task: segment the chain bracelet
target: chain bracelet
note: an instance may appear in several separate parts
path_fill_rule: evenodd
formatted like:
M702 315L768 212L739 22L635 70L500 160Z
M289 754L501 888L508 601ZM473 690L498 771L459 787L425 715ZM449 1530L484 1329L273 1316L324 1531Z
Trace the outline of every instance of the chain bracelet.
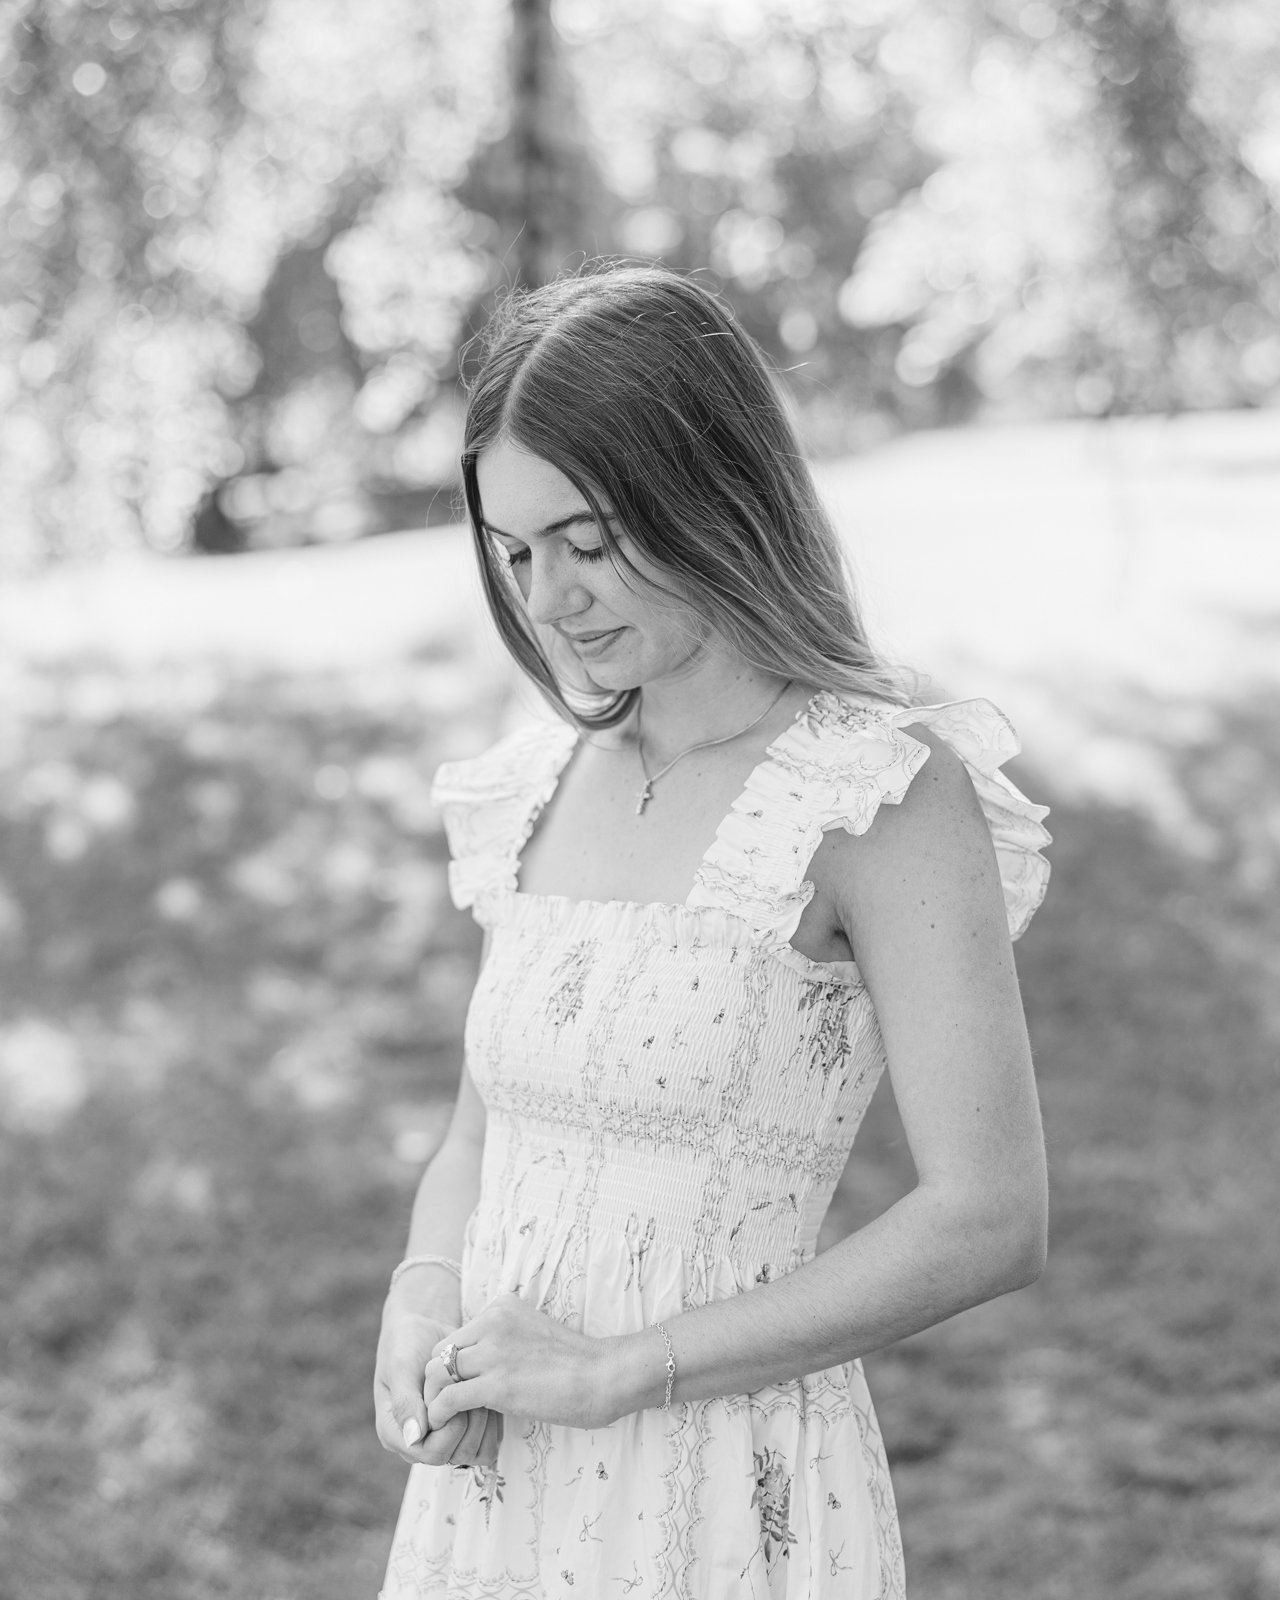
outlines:
M662 1409L669 1412L671 1405L673 1386L676 1374L676 1364L673 1349L665 1327L659 1322L654 1325L663 1338L667 1353L665 1368L666 1372L666 1389L665 1398Z

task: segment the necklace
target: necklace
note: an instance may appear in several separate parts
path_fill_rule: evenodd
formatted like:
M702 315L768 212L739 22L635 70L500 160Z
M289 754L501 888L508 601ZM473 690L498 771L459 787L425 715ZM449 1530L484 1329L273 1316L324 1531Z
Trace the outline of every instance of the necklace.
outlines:
M668 773L678 762L691 753L730 742L756 727L776 705L793 680L787 680L777 694L765 707L758 716L741 728L726 736L697 743L680 752L659 771L651 776L648 771L644 756L642 735L637 714L637 749L646 782L637 795L636 815L642 815L652 796L653 785Z

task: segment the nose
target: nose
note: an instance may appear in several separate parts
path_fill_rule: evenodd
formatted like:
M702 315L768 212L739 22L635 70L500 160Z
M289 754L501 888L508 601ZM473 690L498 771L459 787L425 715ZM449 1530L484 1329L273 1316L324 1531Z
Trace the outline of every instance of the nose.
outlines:
M527 568L526 609L531 622L542 625L550 625L568 616L576 615L588 608L592 601L565 556L559 551L534 548Z

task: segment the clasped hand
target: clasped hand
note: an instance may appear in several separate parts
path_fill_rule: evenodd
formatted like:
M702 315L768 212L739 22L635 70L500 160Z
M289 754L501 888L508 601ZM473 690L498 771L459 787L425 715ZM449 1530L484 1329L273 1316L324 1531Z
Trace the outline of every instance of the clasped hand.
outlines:
M431 1353L435 1358L449 1341L457 1346L456 1365L461 1381L451 1382L437 1358L428 1365L424 1390L429 1428L434 1432L454 1425L460 1415L479 1407L505 1415L578 1428L602 1426L613 1420L608 1357L612 1341L576 1333L514 1294L505 1294L491 1303L477 1317L437 1341Z
M505 1415L586 1428L611 1422L605 1355L610 1342L573 1332L513 1294L502 1295L471 1321L455 1329L438 1318L407 1310L386 1319L379 1344L375 1382L376 1427L382 1444L412 1465L494 1465ZM450 1341L457 1345L458 1382L451 1381L438 1355Z
M441 1362L432 1359L432 1348L451 1336L452 1322L422 1312L400 1308L385 1316L377 1353L375 1376L375 1411L378 1436L383 1446L410 1464L469 1466L495 1464L502 1435L502 1415L482 1407L453 1416L446 1426L428 1432L426 1405L447 1378Z

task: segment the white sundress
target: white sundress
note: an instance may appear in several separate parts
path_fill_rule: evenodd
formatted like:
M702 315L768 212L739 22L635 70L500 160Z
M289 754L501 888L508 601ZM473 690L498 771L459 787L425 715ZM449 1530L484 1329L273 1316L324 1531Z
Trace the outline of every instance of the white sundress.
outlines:
M511 1290L589 1336L629 1333L776 1278L812 1259L820 1225L885 1061L876 1015L854 963L815 964L788 945L813 890L803 876L825 829L867 830L882 802L898 803L930 751L902 728L925 724L965 761L993 834L1012 936L1021 934L1047 887L1045 808L1030 803L997 769L1021 747L1009 721L985 699L909 709L820 692L771 747L722 823L684 905L584 902L517 891L518 857L579 738L563 723L524 727L476 759L441 766L435 786L451 849L451 891L493 935L466 1021L466 1062L488 1113L480 1199L464 1233L461 1307L464 1321ZM749 1393L640 1411L594 1431L508 1420L496 1468L412 1467L380 1600L444 1596L496 1600L658 1600L903 1600L903 1556L884 1446L859 1361Z

